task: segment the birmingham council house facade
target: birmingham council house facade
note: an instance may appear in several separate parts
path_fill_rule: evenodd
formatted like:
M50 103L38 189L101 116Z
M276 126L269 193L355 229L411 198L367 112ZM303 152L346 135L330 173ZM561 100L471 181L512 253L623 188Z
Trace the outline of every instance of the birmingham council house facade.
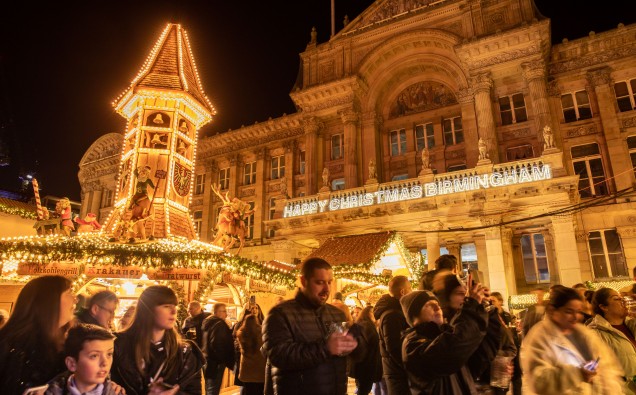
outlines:
M629 276L636 265L636 201L632 189L635 183L636 143L636 25L623 26L552 46L549 19L542 15L532 0L378 0L327 42L317 43L314 36L301 56L299 77L290 94L298 109L296 113L198 140L191 212L201 240L212 241L221 201L211 189L212 183L256 208L248 222L249 239L241 255L257 261L298 262L330 238L390 231L399 233L410 252L422 252L430 264L443 252L457 255L466 267L477 267L491 288L509 296L552 283L571 284ZM97 140L81 160L79 176L82 189L82 215L93 211L103 221L111 210L123 135L111 132Z

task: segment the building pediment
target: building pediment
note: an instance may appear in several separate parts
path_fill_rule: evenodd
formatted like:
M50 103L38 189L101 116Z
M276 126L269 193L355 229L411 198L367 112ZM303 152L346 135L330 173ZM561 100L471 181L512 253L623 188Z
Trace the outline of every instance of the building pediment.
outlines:
M337 110L351 107L351 104L355 102L357 97L366 90L366 85L363 81L356 77L350 77L313 87L293 92L290 95L295 104L305 112L316 112L324 109Z

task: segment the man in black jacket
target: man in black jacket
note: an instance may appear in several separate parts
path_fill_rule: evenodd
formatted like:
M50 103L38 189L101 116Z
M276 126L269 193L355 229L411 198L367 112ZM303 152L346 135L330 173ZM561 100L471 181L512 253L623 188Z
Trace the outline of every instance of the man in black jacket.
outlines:
M226 367L231 369L234 364L234 344L231 330L225 320L227 317L227 308L225 304L221 303L216 303L213 308L213 314L205 319L202 324L203 336L203 352L207 361L207 365L204 374L205 379L206 395L217 395L219 394L223 376Z
M319 258L311 258L303 263L300 280L302 286L298 291L294 299L282 302L271 309L263 324L263 343L262 351L271 366L267 371L266 382L272 382L273 393L289 395L301 394L306 395L345 395L347 388L346 355L353 353L352 358L363 352L363 346L359 344L353 327L348 330L341 327L346 320L344 313L336 307L327 304L331 291L333 280L333 273L330 264Z
M400 304L400 299L411 292L411 286L407 277L403 276L394 276L389 283L389 293L382 296L374 307L374 317L378 322L380 341L380 350L382 357L383 375L386 381L387 389L389 395L401 395L409 393L408 378L402 360L402 332L408 328L408 326Z
M113 329L113 321L119 302L117 295L111 291L107 290L103 290L96 293L88 300L86 308L80 310L77 314L77 318L80 323L93 324L111 330Z
M191 301L188 305L188 310L189 316L184 321L181 331L182 335L189 339L194 341L202 349L203 347L202 322L211 314L203 311L201 304L197 301Z

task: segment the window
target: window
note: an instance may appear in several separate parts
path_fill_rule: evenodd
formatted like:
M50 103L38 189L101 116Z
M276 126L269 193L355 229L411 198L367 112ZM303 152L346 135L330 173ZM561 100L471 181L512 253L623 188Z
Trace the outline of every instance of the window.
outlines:
M194 211L193 214L193 223L195 230L196 233L200 238L201 234L203 212L201 211Z
M219 169L219 181L220 189L223 190L227 190L229 187L229 182L230 170L229 168Z
M519 146L507 148L507 160L510 161L533 158L534 156L533 149L532 145L526 145Z
M344 190L345 188L345 183L344 178L339 178L341 179L336 179L332 180L332 191L340 190Z
M253 211L247 219L245 224L247 230L246 239L252 239L254 235L254 213ZM248 202L250 207L250 211L254 209L256 203L252 202Z
M571 150L574 173L580 176L578 188L580 196L584 198L601 195L608 195L608 190L602 160L600 153L598 144L594 143L572 147Z
M550 277L547 256L543 234L535 233L524 235L520 238L525 277L528 284L545 283L550 283Z
M509 125L515 123L523 122L527 121L527 115L524 97L522 93L518 93L511 96L504 96L499 98L500 113L502 125Z
M270 198L269 201L269 208L268 219L270 219L270 220L274 219L275 213L276 199L274 198ZM270 228L269 230L268 228L268 238L271 238L275 236L275 230Z
M392 181L394 181L405 180L409 178L408 175L409 174L401 174L392 177Z
M331 135L331 160L341 159L343 157L344 147L344 135L342 134Z
M431 123L426 124L416 125L415 129L417 149L418 151L422 151L425 148L431 149L435 146L434 131L433 124Z
M636 174L636 135L632 136L627 137L627 142L632 165L635 176Z
M395 156L405 154L407 149L406 136L406 132L404 128L399 130L395 130L390 132L390 140L391 156Z
M579 120L588 119L592 117L592 114L589 99L587 91L584 90L573 93L569 93L561 96L562 107L565 121L567 123Z
M256 162L254 161L255 162L246 163L244 166L244 185L250 185L255 183L256 181Z
M109 207L113 205L113 191L108 189L105 189L103 193L104 196L103 201L103 206L101 207Z
M456 171L466 170L466 164L460 164L456 165L452 165L447 168L447 172L451 172Z
M195 187L194 194L197 195L202 194L204 193L205 181L205 174L197 174L195 180Z
M299 151L299 174L305 174L306 163L305 158L305 152L306 151L303 150Z
M623 254L620 239L615 229L603 230L593 231L589 233L588 242L594 273L596 278L607 278L619 276L628 276L627 266Z
M443 119L443 125L444 141L446 145L452 145L461 143L464 141L463 134L462 121L461 117L453 117L455 118Z
M272 157L271 162L271 179L278 179L284 177L285 173L285 159L284 154L280 156Z
M620 112L630 111L636 107L636 78L629 81L625 81L614 83L614 89L618 107Z

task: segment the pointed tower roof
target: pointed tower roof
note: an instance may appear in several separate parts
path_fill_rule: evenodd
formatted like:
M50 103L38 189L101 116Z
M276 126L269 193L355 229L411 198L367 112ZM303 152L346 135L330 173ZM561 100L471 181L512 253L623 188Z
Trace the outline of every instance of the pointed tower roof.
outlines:
M134 94L142 90L165 90L189 93L209 114L215 115L216 111L204 92L201 84L193 54L190 45L187 33L179 24L168 23L139 72L130 85L113 103L118 111L122 111L125 105Z

